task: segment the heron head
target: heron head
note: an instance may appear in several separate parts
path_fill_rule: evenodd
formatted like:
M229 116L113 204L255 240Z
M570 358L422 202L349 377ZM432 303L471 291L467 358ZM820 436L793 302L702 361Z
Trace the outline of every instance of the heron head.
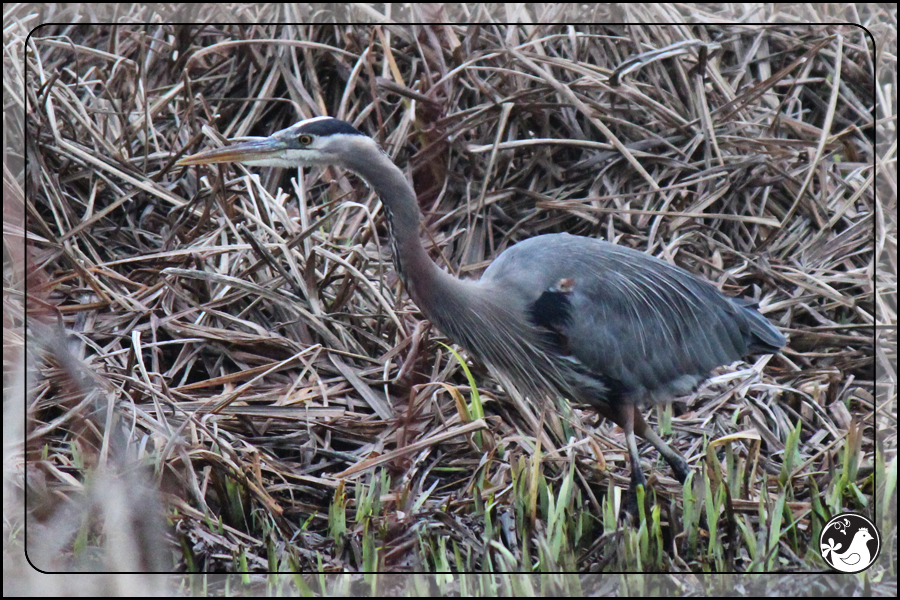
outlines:
M267 137L255 138L244 138L228 146L204 151L181 159L175 164L182 165L198 165L231 162L254 166L297 167L311 165L327 165L350 166L353 158L366 154L360 150L369 150L368 146L378 148L374 141L346 122L330 117L315 117L294 124Z

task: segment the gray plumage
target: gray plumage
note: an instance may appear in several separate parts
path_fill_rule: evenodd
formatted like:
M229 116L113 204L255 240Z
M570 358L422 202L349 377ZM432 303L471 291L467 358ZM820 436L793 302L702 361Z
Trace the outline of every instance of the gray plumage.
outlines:
M638 251L597 240L563 233L538 236L515 244L500 255L477 281L460 281L438 268L425 251L420 240L420 216L415 193L401 172L373 140L346 123L325 116L300 122L275 134L187 157L178 162L183 165L234 162L262 166L336 165L356 172L376 191L386 208L395 266L413 300L446 336L489 365L506 383L535 398L555 396L589 404L624 428L632 470L632 487L645 484L634 435L645 437L668 461L681 482L689 472L687 462L648 427L636 407L689 393L715 368L738 360L754 352L777 352L786 340L760 313L746 303L721 294L715 287L682 269Z
M488 267L479 284L485 287L503 291L504 301L516 303L519 313L532 311L531 320L556 331L566 347L559 353L572 357L618 394L627 394L636 402L654 402L691 392L715 367L738 360L752 352L774 352L784 344L784 338L756 310L727 297L710 284L677 267L638 251L599 240L561 233L538 236L518 243L503 253ZM533 311L535 304L549 295L557 295L553 302L566 308L544 318ZM547 292L563 279L571 281L567 292ZM547 257L567 257L558 261Z

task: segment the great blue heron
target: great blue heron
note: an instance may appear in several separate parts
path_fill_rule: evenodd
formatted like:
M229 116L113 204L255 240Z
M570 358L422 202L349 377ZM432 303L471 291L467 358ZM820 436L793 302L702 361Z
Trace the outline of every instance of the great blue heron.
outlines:
M690 471L686 460L662 440L645 422L638 407L690 393L715 368L757 352L776 353L787 341L760 313L744 302L724 296L715 287L684 270L642 252L595 239L561 233L536 236L513 245L494 260L479 280L459 280L437 267L420 242L420 213L415 192L403 174L375 141L347 123L327 116L301 121L274 134L185 157L177 164L188 165L233 162L256 166L298 167L308 165L335 165L355 172L371 186L385 206L395 267L408 292L420 309L444 334L488 365L506 383L533 397L562 397L585 403L623 428L630 458L632 492L646 481L640 463L635 434L646 438L670 464L678 480L684 482Z

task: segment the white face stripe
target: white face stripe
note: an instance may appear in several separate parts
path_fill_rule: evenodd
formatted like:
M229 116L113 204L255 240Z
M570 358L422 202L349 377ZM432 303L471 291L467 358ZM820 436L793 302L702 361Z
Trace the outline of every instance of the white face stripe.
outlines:
M292 129L315 122L319 121L328 120L334 120L334 117L326 116L317 116L319 117L314 117L296 122L295 124L289 127L289 129Z
M301 134L308 134L316 138L335 138L336 136L353 135L360 137L367 137L349 123L329 116L320 116L299 121L288 127L274 133L270 136L283 141L290 142L297 136ZM315 148L317 144L312 144L309 148Z

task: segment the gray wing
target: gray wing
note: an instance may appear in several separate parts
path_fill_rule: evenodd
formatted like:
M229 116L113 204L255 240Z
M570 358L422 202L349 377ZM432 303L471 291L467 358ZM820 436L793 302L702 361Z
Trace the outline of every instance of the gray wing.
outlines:
M506 250L487 270L481 280L496 289L510 290L511 301L519 302L533 323L551 333L551 344L559 353L573 358L615 394L625 395L641 401L688 393L716 367L735 361L754 351L774 352L786 343L784 337L754 308L721 294L715 287L685 271L644 253L598 240L565 234L552 234L528 239Z

